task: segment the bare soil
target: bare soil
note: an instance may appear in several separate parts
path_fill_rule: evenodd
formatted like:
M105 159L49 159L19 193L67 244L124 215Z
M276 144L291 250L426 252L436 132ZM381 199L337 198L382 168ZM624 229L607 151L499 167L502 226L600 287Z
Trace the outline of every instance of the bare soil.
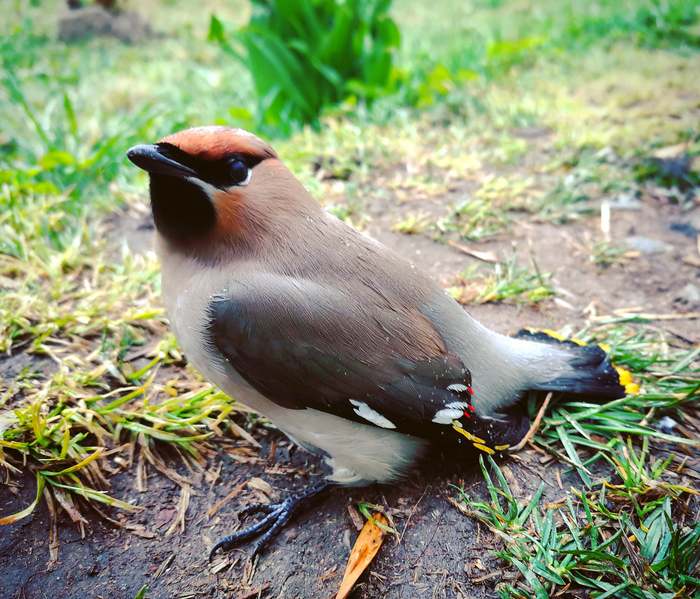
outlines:
M88 6L65 11L58 20L58 37L61 41L71 43L88 38L104 36L116 38L125 43L136 43L144 41L155 35L150 26L139 13L125 10L109 10L97 5Z
M417 473L413 479L395 487L333 489L297 517L267 550L253 570L247 560L246 546L230 554L225 566L214 574L206 558L214 539L237 528L236 510L259 499L259 493L245 483L256 476L268 482L279 496L321 474L323 467L317 458L293 446L275 431L258 425L251 432L261 445L244 464L230 458L231 451L252 446L236 441L209 458L209 473L221 466L219 477L212 483L199 473L191 474L173 458L169 464L195 482L183 533L165 534L175 516L180 492L178 485L159 473L150 470L147 492L136 492L132 470L114 476L111 492L120 499L133 500L146 509L131 520L143 524L142 537L110 524L91 512L85 539L66 517L59 518L60 559L48 570L49 519L44 504L29 517L13 526L0 528L0 598L132 598L144 584L151 599L201 597L325 599L334 595L357 532L350 512L359 500L384 505L393 517L401 539L388 539L351 596L357 599L470 598L495 597L494 585L510 576L489 553L500 543L493 535L454 508L446 499L456 494L452 485L465 485L472 495L485 493L474 464L451 464L447 458L436 473ZM684 262L684 257L699 257L695 240L670 229L670 224L699 218L697 213L681 213L678 207L644 196L640 211L613 212L612 240L637 235L663 242L667 249L657 254L640 256L604 269L591 263L587 246L600 235L597 217L562 226L518 218L508 235L495 241L468 245L509 255L515 245L525 260L531 250L541 270L553 273L555 284L570 307L550 301L536 307L513 304L476 305L469 309L476 318L499 331L514 332L522 326L557 326L583 323L585 307L605 315L617 309L634 307L644 312L660 314L698 310L682 293L689 283L700 286L700 268ZM390 228L411 206L368 200L369 232L441 280L447 282L475 260L459 251L424 235L409 236L391 232ZM515 491L524 501L544 480L549 498L563 497L570 473L531 449L505 461L505 471ZM0 486L0 514L9 514L29 504L35 492L33 478L26 477L19 488ZM680 347L700 343L700 327L697 320L658 321ZM239 492L209 518L206 511L238 486ZM432 201L435 215L445 210L456 198L449 195ZM23 358L0 361L0 370L7 376ZM123 227L137 232L137 224L126 221ZM558 482L555 469L561 472L563 487ZM142 229L136 235L150 235Z

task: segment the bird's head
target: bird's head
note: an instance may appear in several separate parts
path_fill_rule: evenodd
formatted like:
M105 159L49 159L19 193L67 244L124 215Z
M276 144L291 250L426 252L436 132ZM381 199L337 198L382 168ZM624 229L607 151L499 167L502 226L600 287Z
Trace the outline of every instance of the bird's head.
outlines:
M156 229L175 249L200 256L212 252L221 254L222 246L233 251L249 248L269 233L269 229L280 229L290 225L288 221L317 206L301 185L281 162L272 147L254 135L243 130L225 127L198 127L174 133L153 144L137 145L128 150L127 157L136 165L149 173L151 203Z

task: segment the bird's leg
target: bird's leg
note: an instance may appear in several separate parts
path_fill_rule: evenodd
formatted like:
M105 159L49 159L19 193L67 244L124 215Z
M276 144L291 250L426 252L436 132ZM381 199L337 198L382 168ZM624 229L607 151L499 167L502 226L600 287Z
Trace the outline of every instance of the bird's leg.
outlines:
M257 511L265 512L265 516L250 526L237 531L220 539L210 551L210 561L219 549L227 551L241 543L255 537L259 537L253 546L252 558L259 553L264 546L273 538L274 538L304 502L308 499L317 495L333 484L324 479L311 486L292 494L280 502L267 504L253 504L243 509L238 515L244 516Z

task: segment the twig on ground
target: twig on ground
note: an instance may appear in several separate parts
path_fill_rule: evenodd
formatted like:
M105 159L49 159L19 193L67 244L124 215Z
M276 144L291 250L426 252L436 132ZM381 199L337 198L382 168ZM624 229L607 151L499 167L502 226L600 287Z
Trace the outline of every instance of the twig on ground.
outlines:
M519 443L508 450L512 453L522 450L528 442L532 439L539 428L543 417L550 403L553 393L549 392L545 398L529 430Z

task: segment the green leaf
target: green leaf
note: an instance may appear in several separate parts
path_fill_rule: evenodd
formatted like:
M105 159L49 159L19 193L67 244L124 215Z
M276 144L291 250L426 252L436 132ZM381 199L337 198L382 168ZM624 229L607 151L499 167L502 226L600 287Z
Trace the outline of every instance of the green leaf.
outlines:
M75 464L60 471L50 471L46 470L42 471L42 476L46 476L51 477L56 476L60 476L72 473L83 468L92 462L100 458L104 452L104 448L100 447L94 452Z
M619 592L632 585L634 583L628 580L623 582L618 585L611 588L606 592L596 596L596 599L605 599L609 597L620 597Z
M542 584L537 578L534 573L519 560L510 556L509 560L521 573L534 592L536 599L548 599L549 595Z
M519 514L517 518L517 522L521 526L525 524L536 506L538 505L544 491L545 486L544 482L542 482L530 501L527 505Z
M569 458L575 466L578 473L585 485L589 488L592 484L592 481L590 477L590 474L583 464L581 463L580 459L568 434L562 426L557 426L556 430L560 440Z
M159 440L184 445L197 441L206 439L210 437L211 433L196 435L180 435L151 427L146 426L138 422L128 421L124 421L123 427L134 432L142 433Z
M554 584L563 585L567 582L557 573L552 570L550 566L541 563L537 561L531 561L530 565L534 573Z
M209 27L207 38L210 41L221 43L225 43L226 39L224 27L222 22L216 15L212 14L210 18L210 22Z
M568 555L573 555L580 559L580 562L600 562L604 564L608 567L611 564L617 568L624 569L626 565L625 561L613 554L608 552L603 551L599 550L583 550L562 551L563 554Z
M324 0L316 2L293 2L288 0L254 1L251 21L233 36L243 53L228 42L221 22L214 14L210 20L209 39L237 57L249 69L258 97L258 117L260 124L286 135L302 124L316 125L320 116L327 108L338 104L353 96L368 103L381 96L392 92L396 85L394 55L401 41L400 31L389 15L390 1L359 2L354 0Z
M36 476L37 488L35 498L32 503L22 510L11 515L0 518L0 526L14 523L30 515L38 505L45 485L45 480L41 474L37 472Z
M143 585L134 597L134 599L144 599L146 598L146 594L148 591L148 585Z
M104 492L80 485L80 486L63 484L49 478L47 481L50 485L69 491L90 500L94 500L104 504L131 512L140 511L142 508L117 499Z
M77 139L78 135L78 126L74 108L70 99L68 95L64 91L63 97L64 111L66 115L66 118L69 125L69 130L73 137Z

